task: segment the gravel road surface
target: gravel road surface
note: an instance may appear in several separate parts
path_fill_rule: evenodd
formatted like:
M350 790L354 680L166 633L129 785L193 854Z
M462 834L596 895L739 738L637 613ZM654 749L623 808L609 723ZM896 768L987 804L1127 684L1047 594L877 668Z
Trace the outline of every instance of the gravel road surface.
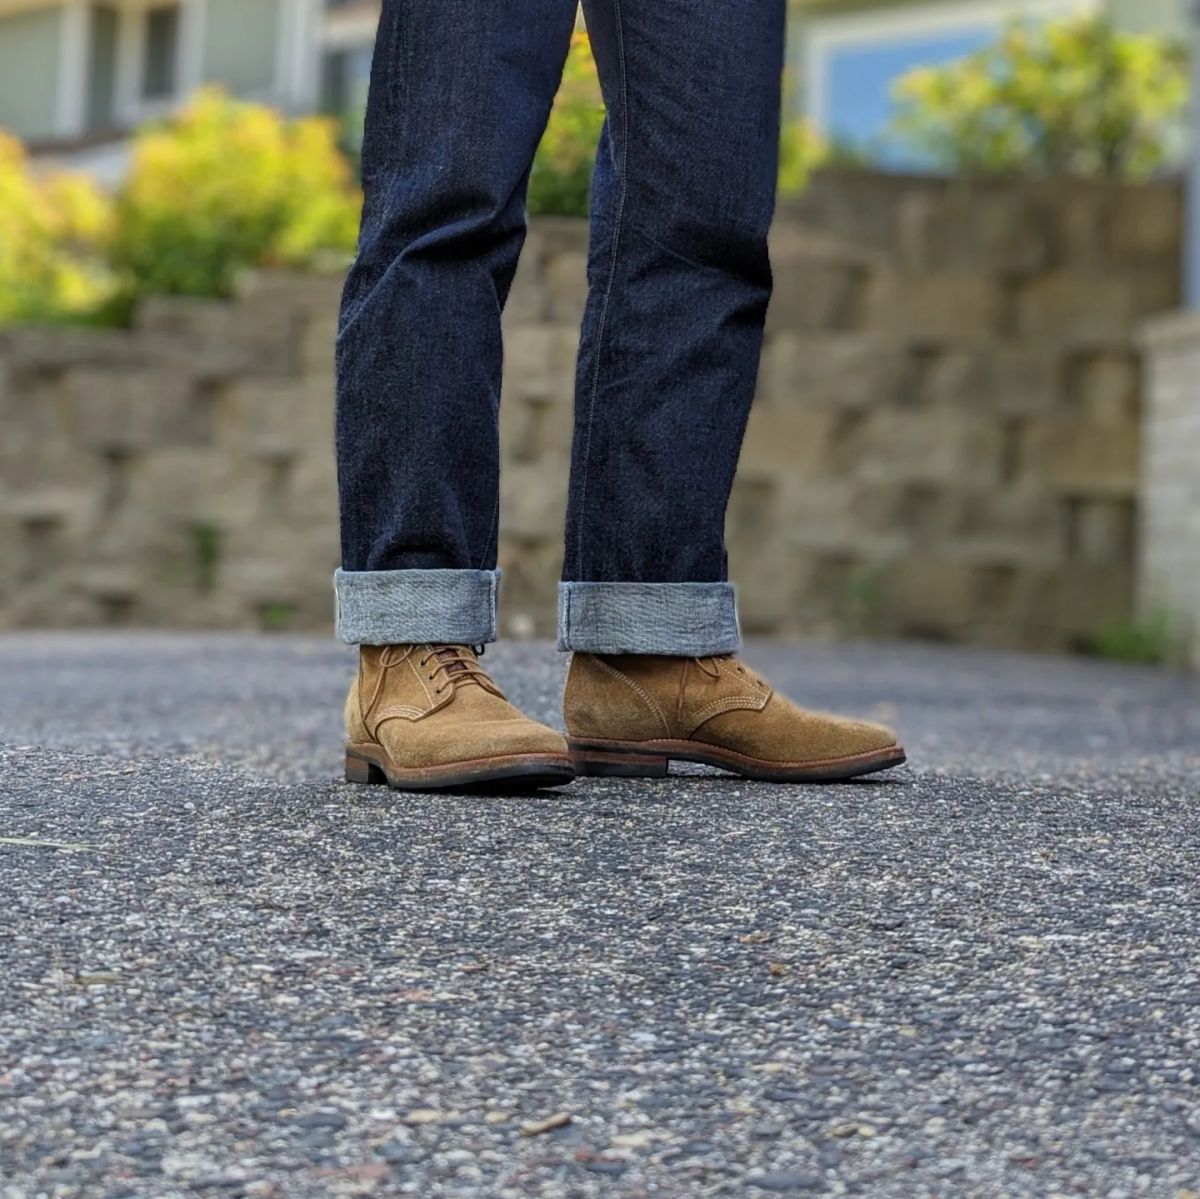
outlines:
M406 795L341 783L339 714L353 657L325 639L195 634L11 634L0 637L0 1197L547 1196L1143 1196L1196 1199L1200 1186L1200 683L1175 675L1092 662L921 646L752 644L746 656L804 703L893 721L905 735L911 766L852 785L774 787L696 771L662 781L583 781L562 792L503 797ZM489 649L496 677L530 713L555 723L564 661L543 643Z

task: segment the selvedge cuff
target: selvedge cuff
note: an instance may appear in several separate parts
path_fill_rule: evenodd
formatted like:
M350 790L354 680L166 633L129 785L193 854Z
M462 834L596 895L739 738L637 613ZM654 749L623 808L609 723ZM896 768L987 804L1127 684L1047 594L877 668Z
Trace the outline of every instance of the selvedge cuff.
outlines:
M338 569L334 575L337 635L346 643L378 645L419 643L484 644L497 638L497 600L501 572L460 569L424 569L350 572Z
M682 582L660 583L616 582L560 582L558 590L558 649L601 654L657 654L679 656L699 656L737 652L741 644L734 586L727 582Z

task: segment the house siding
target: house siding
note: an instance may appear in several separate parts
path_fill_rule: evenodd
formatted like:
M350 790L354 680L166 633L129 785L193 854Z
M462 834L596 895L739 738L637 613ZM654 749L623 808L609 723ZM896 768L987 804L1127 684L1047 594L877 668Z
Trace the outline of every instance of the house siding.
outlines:
M1117 26L1141 32L1156 32L1176 36L1186 35L1188 28L1184 3L1179 0L1107 0L1099 6L1107 11ZM896 11L907 9L936 7L939 0L828 0L792 8L791 29L797 46L803 43L808 25L822 18L857 13ZM941 0L948 6L962 7L964 0ZM1019 0L1013 0L1014 14L1020 8Z
M793 0L789 33L787 105L793 116L805 113L805 87L808 53L814 31L826 20L857 16L882 18L914 12L933 13L942 8L959 20L970 11L973 0L802 0ZM1096 0L1095 8L1107 14L1118 27L1142 33L1156 33L1174 37L1187 37L1189 30L1184 0ZM994 11L997 7L1008 8L1016 20L1030 6L1028 0L991 0L986 6ZM1057 0L1066 8L1070 8L1071 0ZM1086 0L1077 0L1082 8Z
M3 18L0 39L0 126L20 137L32 140L48 138L55 133L59 71L60 36L63 12L56 7L12 14Z
M281 25L281 0L208 0L205 21L202 71L204 78L222 83L235 93L252 95L272 91L276 82L276 57Z
M1188 32L1185 4L1178 0L1110 0L1109 9L1115 22L1122 27L1141 32L1156 32L1181 37L1186 36Z

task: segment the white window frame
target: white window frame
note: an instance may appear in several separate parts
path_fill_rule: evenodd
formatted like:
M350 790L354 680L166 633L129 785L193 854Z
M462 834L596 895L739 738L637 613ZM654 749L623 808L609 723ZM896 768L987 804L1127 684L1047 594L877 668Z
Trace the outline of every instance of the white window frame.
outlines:
M827 63L832 52L856 46L876 44L887 40L993 25L1000 29L1011 20L1027 18L1048 18L1093 12L1102 6L1103 0L956 0L952 3L926 3L898 9L873 10L841 15L816 16L807 24L804 51L803 91L806 114L818 130L827 132L830 115L827 110Z
M364 3L351 9L342 10L328 9L324 15L320 40L322 50L326 52L338 52L363 48L374 44L380 17L380 10L377 4Z
M279 102L296 110L310 110L317 105L320 83L320 66L324 33L323 18L324 0L280 0L280 21L276 54L275 75L272 94Z
M348 54L363 50L373 51L378 32L381 6L368 0L348 9L325 9L319 40L319 56L317 64L319 91L319 74L328 58L333 55Z
M54 126L57 136L67 139L81 136L86 126L87 85L90 48L92 5L85 0L71 0L61 6L58 77Z
M116 124L127 128L168 114L204 82L204 38L207 16L207 0L112 0L118 16L115 91L112 116ZM253 97L301 112L315 108L318 99L322 53L330 37L324 22L324 0L280 0L278 33L271 85ZM66 142L83 136L87 129L87 83L94 0L0 0L0 14L45 8L62 10L59 46L59 66L53 126L55 137ZM147 100L144 96L147 13L152 9L176 5L180 8L179 38L175 68L176 87L172 96ZM367 8L354 31L366 42L374 38L376 17Z
M201 82L201 58L206 0L124 0L119 6L119 22L117 61L117 92L115 110L118 123L131 126L167 114ZM175 89L171 95L147 99L144 95L146 76L145 56L149 13L154 9L179 7L179 33L174 67Z

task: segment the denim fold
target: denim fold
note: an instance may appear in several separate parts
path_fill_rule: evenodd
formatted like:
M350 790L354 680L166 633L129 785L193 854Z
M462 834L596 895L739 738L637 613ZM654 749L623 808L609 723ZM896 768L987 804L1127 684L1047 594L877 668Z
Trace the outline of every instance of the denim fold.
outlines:
M340 568L334 575L337 635L346 643L376 645L420 643L483 644L497 640L497 601L501 572L497 570L443 569L415 569L372 571L348 571Z
M559 650L606 654L657 654L677 656L699 656L737 652L741 643L734 584L726 582L566 582L558 584L558 646Z

